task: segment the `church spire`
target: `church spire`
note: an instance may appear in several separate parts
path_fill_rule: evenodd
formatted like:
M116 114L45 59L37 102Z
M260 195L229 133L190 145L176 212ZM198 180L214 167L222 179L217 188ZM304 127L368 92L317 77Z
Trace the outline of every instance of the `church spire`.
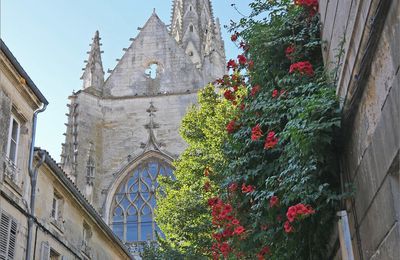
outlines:
M100 43L99 31L96 31L93 41L91 45L91 49L88 53L89 55L86 66L83 70L85 70L81 78L83 81L83 89L86 89L93 86L96 90L100 91L104 83L104 73L102 64L101 55L102 51L100 49L101 44Z
M193 63L197 65L199 68L203 66L204 58L205 56L210 54L210 51L214 51L211 47L211 42L215 39L219 39L219 37L213 15L212 5L210 0L174 0L173 6L171 26L171 34L190 57Z

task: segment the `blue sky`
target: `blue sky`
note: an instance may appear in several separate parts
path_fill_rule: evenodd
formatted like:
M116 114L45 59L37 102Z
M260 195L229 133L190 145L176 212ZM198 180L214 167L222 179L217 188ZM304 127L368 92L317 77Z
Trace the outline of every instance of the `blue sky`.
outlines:
M45 112L39 115L36 145L48 150L53 157L58 161L64 136L67 109L68 97L72 92L80 89L82 84L80 78L91 40L96 30L100 30L103 54L102 58L104 70L111 69L116 65L116 59L121 57L123 53L122 49L128 47L130 43L129 38L135 37L138 33L137 28L143 26L155 8L158 15L166 24L170 23L172 0L29 0L0 0L1 9L0 32L1 37L26 71L48 100L50 104ZM221 25L229 24L230 18L236 21L241 17L230 4L234 3L245 15L249 10L248 5L252 0L213 0L214 16L220 18ZM240 51L229 41L230 36L223 27L223 36L225 43L227 58L236 57Z

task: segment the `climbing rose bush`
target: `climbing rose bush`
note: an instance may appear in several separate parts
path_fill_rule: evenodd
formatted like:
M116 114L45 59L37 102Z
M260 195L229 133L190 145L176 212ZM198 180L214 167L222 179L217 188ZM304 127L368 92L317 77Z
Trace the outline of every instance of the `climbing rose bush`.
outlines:
M232 111L232 120L226 126L228 137L223 150L227 160L226 166L218 170L224 178L220 194L209 203L210 212L214 231L212 237L214 242L210 249L214 259L326 259L328 240L336 206L341 196L338 190L337 161L335 157L333 141L335 131L339 126L339 113L334 86L324 71L322 60L317 1L305 0L283 1L255 1L251 4L253 11L249 18L244 18L237 24L233 23L230 28L234 32L231 38L243 52L235 59L231 59L227 65L230 74L216 81L224 94L223 95L236 109Z
M226 67L230 72L214 82L220 91L219 96L211 85L199 94L199 106L191 109L184 119L181 134L189 146L174 165L176 180L161 180L161 188L165 196L159 200L156 219L166 238L160 239L159 246L149 253L147 259L220 259L328 259L327 247L337 205L342 196L339 191L337 161L335 157L334 131L339 127L339 111L333 83L325 73L322 62L319 18L317 12L318 2L309 0L254 0L250 5L252 11L250 15L230 25L231 39L242 52L237 57L228 61Z

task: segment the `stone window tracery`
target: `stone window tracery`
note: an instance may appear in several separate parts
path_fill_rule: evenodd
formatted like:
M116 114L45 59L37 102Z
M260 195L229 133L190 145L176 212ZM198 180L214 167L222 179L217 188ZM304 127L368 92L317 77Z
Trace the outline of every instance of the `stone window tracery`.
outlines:
M153 240L156 239L155 232L161 233L154 219L154 211L156 206L156 202L158 183L157 179L159 175L166 176L172 176L172 168L165 162L157 158L153 158L142 162L126 176L119 186L116 193L114 195L110 213L110 220L113 231L120 239L126 243L131 243L139 241Z

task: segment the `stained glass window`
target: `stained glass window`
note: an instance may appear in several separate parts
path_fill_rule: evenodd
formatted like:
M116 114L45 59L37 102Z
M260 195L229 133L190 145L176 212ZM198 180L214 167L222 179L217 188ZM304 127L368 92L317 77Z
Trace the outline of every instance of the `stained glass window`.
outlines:
M158 184L157 179L159 175L166 176L172 176L172 168L165 162L159 159L153 158L140 163L133 171L128 174L118 188L116 194L114 195L112 207L110 212L112 228L116 235L123 241L127 243L138 241L155 240L155 231L160 232L154 220L154 210L156 206L156 201Z

